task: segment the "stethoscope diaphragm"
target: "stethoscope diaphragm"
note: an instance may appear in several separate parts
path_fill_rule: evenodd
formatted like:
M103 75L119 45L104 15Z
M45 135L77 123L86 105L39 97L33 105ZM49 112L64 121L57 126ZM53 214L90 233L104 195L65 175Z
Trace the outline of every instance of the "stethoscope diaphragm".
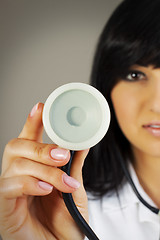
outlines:
M87 84L81 83L69 83L59 87L51 93L45 103L43 113L43 122L45 130L47 134L53 142L63 148L74 150L80 150L87 149L95 145L103 138L107 131L109 126L110 120L110 112L108 104L106 100L102 94L95 88Z

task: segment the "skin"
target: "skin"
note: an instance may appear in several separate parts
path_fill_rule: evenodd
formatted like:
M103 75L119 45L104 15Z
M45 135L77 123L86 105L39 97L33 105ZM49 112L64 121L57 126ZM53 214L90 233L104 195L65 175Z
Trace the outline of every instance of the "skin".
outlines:
M77 206L84 217L88 222L87 199L83 186L81 170L88 150L77 152L74 159L71 171L71 176L77 179L81 184L80 188L77 190L65 184L63 180L63 173L58 167L65 165L69 161L69 156L64 159L59 160L51 159L50 150L57 147L56 145L46 144L42 143L42 133L43 129L42 120L42 116L43 104L41 103L33 116L29 115L23 129L18 138L10 141L5 148L2 164L2 174L0 180L0 232L4 240L13 240L48 239L46 240L58 239L73 240L76 235L76 240L83 239L84 237L70 216L65 206L60 191L72 193ZM141 184L147 193L159 208L160 206L160 191L159 187L160 183L160 136L156 136L143 126L153 121L160 122L160 69L155 69L151 66L145 67L135 65L131 67L132 71L138 71L142 72L136 78L128 74L125 79L120 79L111 91L111 97L118 122L124 134L131 144L134 155L134 167ZM40 188L38 184L39 180L49 183L54 188L51 190L45 190Z
M80 240L85 238L71 217L67 210L62 198L61 192L73 193L73 197L79 210L86 220L88 222L87 199L86 194L83 187L81 170L88 150L80 151L75 154L71 171L71 176L77 180L82 185L77 189L66 184L63 177L64 172L59 168L67 163L70 157L69 150L66 157L58 160L51 157L51 150L59 147L53 144L44 144L42 141L42 135L43 129L42 118L43 104L39 103L37 108L33 115L29 114L23 129L18 138L10 141L6 146L2 161L2 171L0 179L0 233L3 239L4 240L28 240L32 239L37 240L53 240L57 239L62 240L70 240L75 239ZM40 181L48 184L49 190L38 184Z
M132 72L133 74L128 74L124 79L120 79L117 84L113 88L111 93L111 97L115 112L119 125L122 131L131 144L132 149L134 156L134 167L140 182L142 186L146 192L159 208L160 206L160 187L159 189L160 181L160 141L159 130L154 133L155 129L151 128L150 132L147 124L155 122L160 125L160 69L151 67L153 66L144 67L136 65L131 67ZM135 76L134 71L140 71L141 73Z

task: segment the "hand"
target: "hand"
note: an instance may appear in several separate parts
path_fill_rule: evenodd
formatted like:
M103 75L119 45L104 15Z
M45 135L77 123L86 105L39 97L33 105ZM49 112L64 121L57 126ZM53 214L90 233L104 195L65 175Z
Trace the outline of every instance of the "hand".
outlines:
M83 217L88 221L87 198L83 185L82 178L82 168L84 160L89 150L87 150L76 152L72 165L71 172L71 178L59 168L68 162L70 157L70 152L53 144L46 144L42 143L42 135L43 129L42 118L43 104L39 102L33 109L29 115L22 131L17 139L12 139L6 146L2 161L2 172L0 180L0 232L3 240L42 240L40 239L51 240L55 239L58 240L75 240L83 239L83 235L70 215L63 201L61 192L73 193L73 197L76 204Z

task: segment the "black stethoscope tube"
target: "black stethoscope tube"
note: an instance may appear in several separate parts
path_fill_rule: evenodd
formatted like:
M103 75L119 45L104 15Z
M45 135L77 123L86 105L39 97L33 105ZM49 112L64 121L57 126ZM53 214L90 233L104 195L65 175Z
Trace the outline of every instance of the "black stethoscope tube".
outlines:
M152 206L145 201L140 194L137 189L131 177L127 168L124 163L123 158L122 160L121 156L119 156L120 163L124 173L128 181L137 197L143 205L144 205L154 213L156 214L160 214L160 210L159 209Z
M77 208L72 197L72 194L70 193L62 193L64 201L68 210L75 221L82 232L87 236L89 240L99 240L99 239L90 227L81 214ZM69 161L66 165L62 167L62 170L68 174L69 176L70 174L70 172L72 160L74 155L74 151L71 151L71 156Z
M73 200L72 195L73 194L67 193L62 193L64 201L68 210L75 221L78 225L82 232L87 236L89 240L99 240L99 239L90 227L81 214L77 208ZM133 190L140 202L154 213L156 214L160 214L160 210L159 209L152 206L145 201L139 193L129 173L127 168L124 163L124 162L120 155L119 157L121 166L126 177ZM62 167L62 170L66 172L69 176L70 174L70 172L72 160L74 155L74 151L71 151L71 156L69 161L66 165Z

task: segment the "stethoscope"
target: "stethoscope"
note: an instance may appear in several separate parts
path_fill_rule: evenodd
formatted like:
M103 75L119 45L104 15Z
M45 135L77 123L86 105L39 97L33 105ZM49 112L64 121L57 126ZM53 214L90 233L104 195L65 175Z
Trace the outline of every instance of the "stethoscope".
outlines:
M90 148L98 143L105 135L108 129L110 121L110 112L108 104L106 100L102 94L95 88L87 84L81 83L70 83L59 87L52 92L47 99L44 106L43 115L43 120L44 128L47 134L54 143L61 147L71 150L71 156L69 162L61 169L65 171L69 176L73 157L76 150L81 150ZM75 221L78 225L82 232L86 235L88 239L93 240L100 240L85 220L77 208L75 203L70 193L62 193L64 201L68 210ZM120 163L126 177L134 192L142 204L144 205L154 213L160 215L160 210L152 206L145 201L140 194L137 189L122 158L120 156Z

